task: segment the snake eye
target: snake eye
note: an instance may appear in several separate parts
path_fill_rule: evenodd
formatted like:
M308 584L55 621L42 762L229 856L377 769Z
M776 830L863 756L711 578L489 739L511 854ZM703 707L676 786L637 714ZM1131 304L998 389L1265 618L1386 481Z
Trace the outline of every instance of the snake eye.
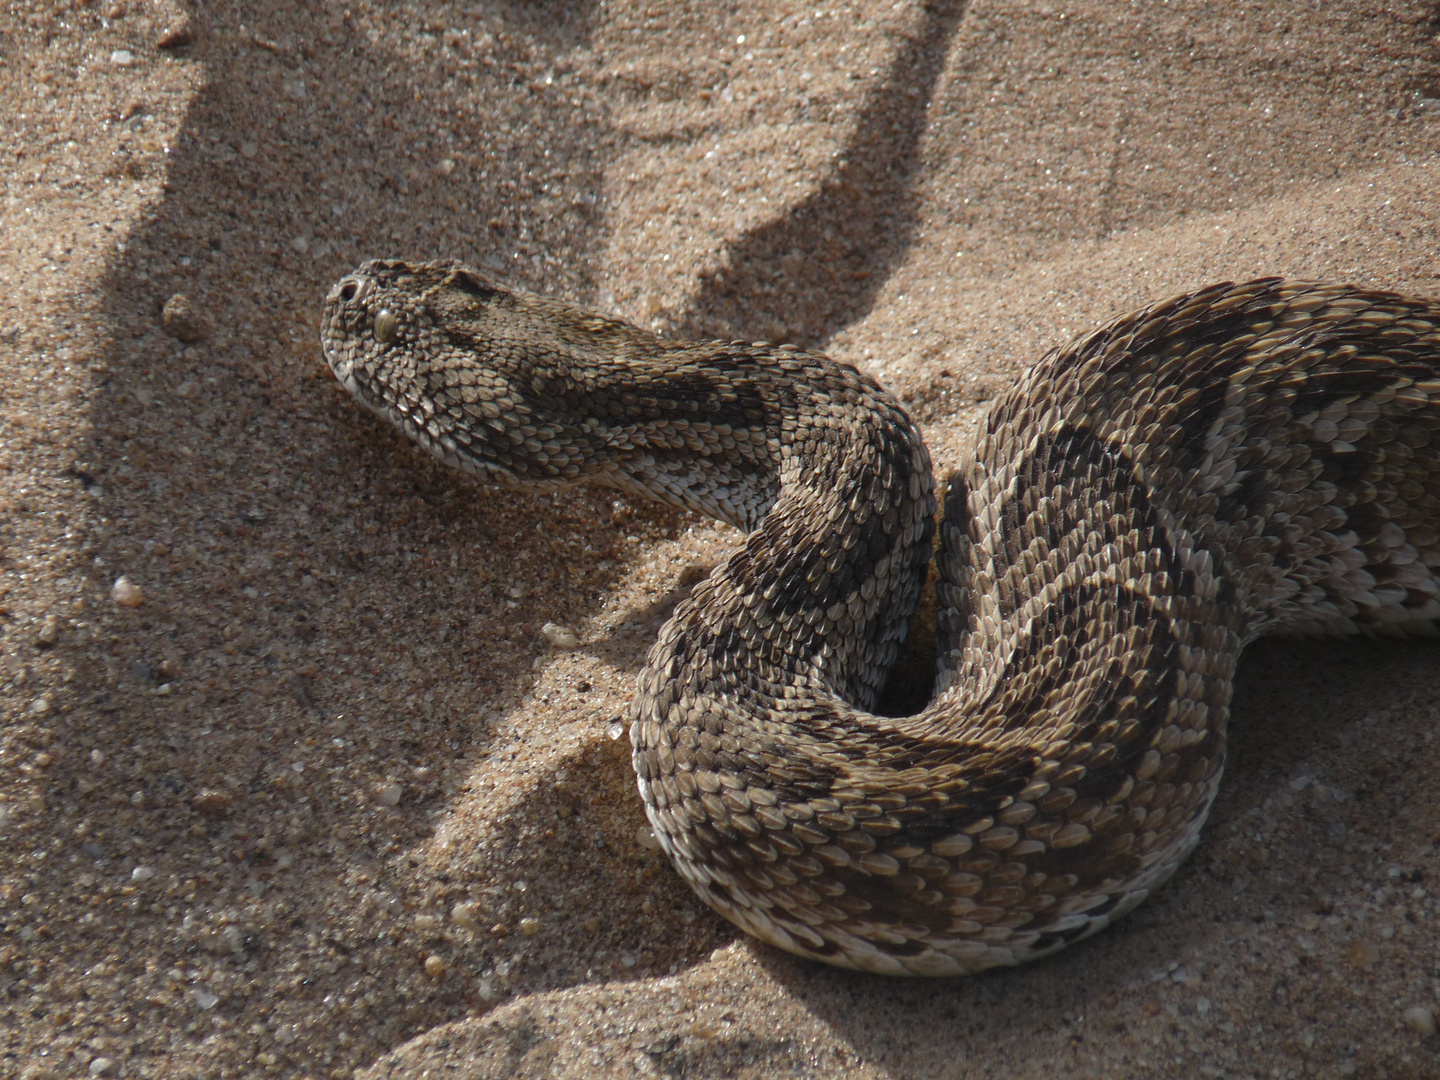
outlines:
M396 315L387 309L383 309L376 315L374 323L374 335L377 341L383 344L388 344L394 340L398 331L398 319Z

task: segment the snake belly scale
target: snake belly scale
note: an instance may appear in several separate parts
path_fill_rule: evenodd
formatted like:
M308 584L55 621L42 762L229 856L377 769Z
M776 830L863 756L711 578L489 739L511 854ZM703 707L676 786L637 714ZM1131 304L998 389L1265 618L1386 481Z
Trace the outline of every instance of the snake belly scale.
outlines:
M511 288L461 263L368 262L334 286L324 309L322 345L335 375L362 402L447 463L503 484L542 491L588 481L709 514L745 530L744 543L678 606L648 655L632 705L633 762L650 823L673 864L705 901L748 933L799 955L875 973L950 976L1040 957L1109 925L1166 880L1195 845L1221 776L1233 673L1243 645L1267 633L1433 634L1440 615L1440 302L1348 287L1268 279L1217 285L1131 313L1043 358L987 416L970 456L948 483L938 546L939 658L934 697L918 715L891 719L871 712L905 635L935 549L936 489L924 440L902 407L869 377L818 354L766 344L668 341L626 323Z

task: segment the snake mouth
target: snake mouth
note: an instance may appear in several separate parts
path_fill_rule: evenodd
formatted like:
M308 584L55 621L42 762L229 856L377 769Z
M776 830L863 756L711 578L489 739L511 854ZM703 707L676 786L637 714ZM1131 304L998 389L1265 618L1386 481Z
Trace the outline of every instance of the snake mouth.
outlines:
M345 327L366 314L366 302L377 289L374 279L361 271L357 271L335 282L326 297L326 307L322 325L322 349L325 359L340 382L353 393L360 394L354 376L354 363L353 348L338 343L331 331L334 326Z

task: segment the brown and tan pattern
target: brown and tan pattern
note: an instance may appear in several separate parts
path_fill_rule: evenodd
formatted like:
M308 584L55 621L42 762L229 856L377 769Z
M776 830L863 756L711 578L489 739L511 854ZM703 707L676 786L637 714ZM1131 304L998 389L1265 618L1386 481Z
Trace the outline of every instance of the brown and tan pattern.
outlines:
M1373 291L1270 279L1214 286L1128 315L1044 359L992 410L969 462L952 478L941 528L938 692L919 715L892 719L871 712L908 628L931 557L936 503L928 453L914 423L874 380L818 354L762 344L678 342L507 287L459 263L369 262L335 285L321 330L328 363L350 392L450 465L536 491L585 482L643 494L718 517L748 531L744 544L679 606L650 653L633 705L634 764L651 823L672 861L703 899L749 933L801 955L883 974L957 975L1042 956L1108 925L1164 882L1194 846L1221 775L1234 665L1243 645L1269 632L1432 633L1440 612L1440 303Z

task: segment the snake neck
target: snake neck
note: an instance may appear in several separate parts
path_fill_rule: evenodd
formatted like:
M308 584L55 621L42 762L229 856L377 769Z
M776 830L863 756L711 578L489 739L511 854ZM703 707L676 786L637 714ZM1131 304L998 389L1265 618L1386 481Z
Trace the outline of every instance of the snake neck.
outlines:
M371 262L338 284L328 300L321 333L328 362L351 392L443 461L516 487L540 491L586 482L638 494L724 520L748 533L743 545L681 608L650 659L655 671L727 669L739 683L752 663L794 670L798 682L864 709L872 706L909 625L930 556L935 500L930 461L920 433L897 402L855 368L790 347L732 342L678 343L556 301L511 289L481 273L454 263Z

